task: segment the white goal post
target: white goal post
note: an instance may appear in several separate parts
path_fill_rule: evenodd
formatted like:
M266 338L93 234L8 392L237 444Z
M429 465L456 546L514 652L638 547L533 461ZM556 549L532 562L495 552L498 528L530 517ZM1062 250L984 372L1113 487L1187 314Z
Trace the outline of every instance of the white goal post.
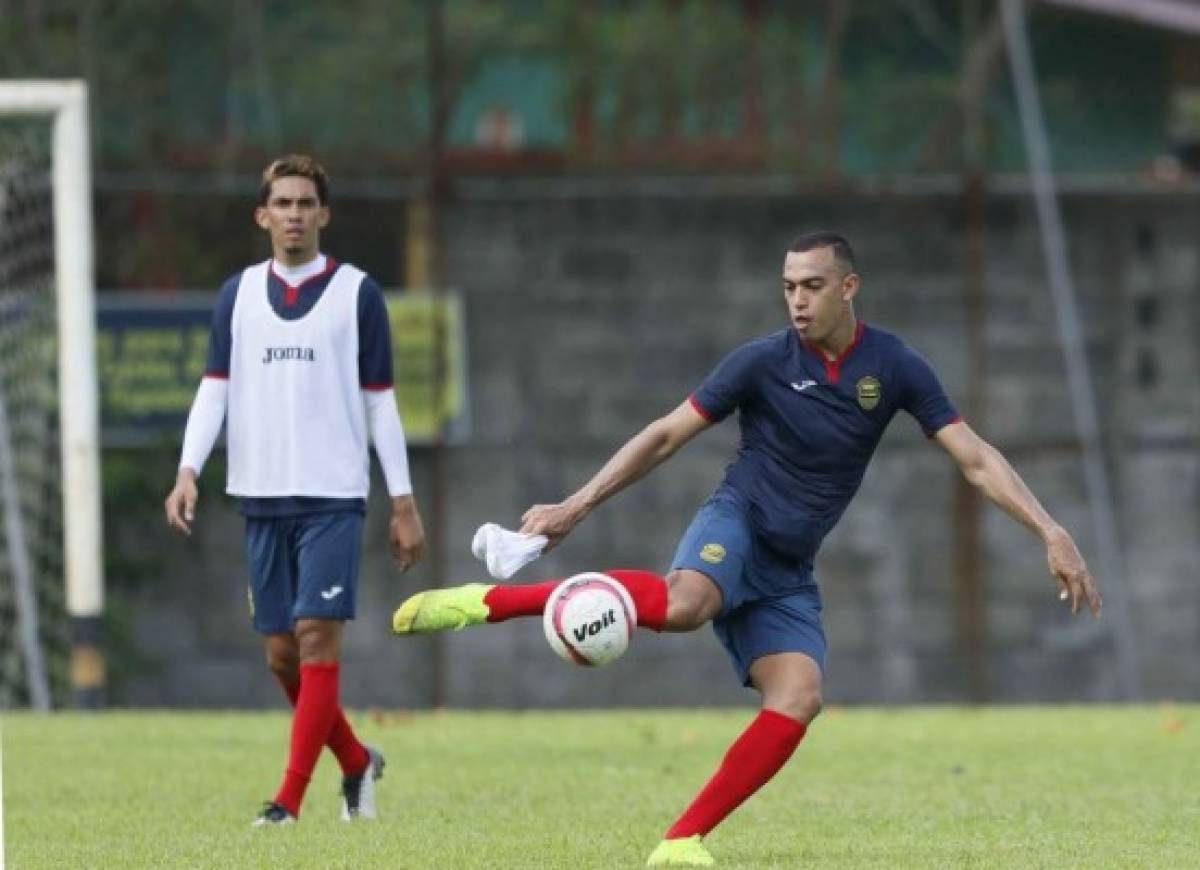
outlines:
M76 706L102 706L106 671L100 645L104 596L95 321L92 196L86 84L80 81L0 81L0 117L43 116L52 122L52 194L57 335L58 395L61 447L63 550L67 612L71 625L70 679ZM47 705L41 697L31 700L34 707Z

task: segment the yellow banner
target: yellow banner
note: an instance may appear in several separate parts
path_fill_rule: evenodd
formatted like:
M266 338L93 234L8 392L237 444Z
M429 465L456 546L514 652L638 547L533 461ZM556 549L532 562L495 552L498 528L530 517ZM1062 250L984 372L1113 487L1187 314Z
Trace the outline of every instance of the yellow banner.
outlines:
M158 294L101 294L98 307L97 357L101 397L101 416L105 446L129 446L173 442L181 436L193 396L205 369L213 298L197 294L166 300ZM466 436L466 395L463 316L459 297L418 292L384 294L392 333L395 392L410 445L459 440Z
M440 439L453 440L464 433L466 402L464 346L464 326L459 299L455 296L413 293L405 295L388 295L386 301L392 334L395 392L409 443L434 443Z

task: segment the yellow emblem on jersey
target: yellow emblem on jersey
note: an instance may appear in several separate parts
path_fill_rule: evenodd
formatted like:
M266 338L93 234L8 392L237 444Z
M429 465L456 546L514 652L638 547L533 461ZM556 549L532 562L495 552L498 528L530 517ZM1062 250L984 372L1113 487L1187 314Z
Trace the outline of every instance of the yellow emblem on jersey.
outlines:
M726 552L725 548L721 545L717 543L709 543L704 545L700 552L700 558L706 562L713 564L718 564L725 558Z
M868 376L857 381L857 399L861 408L866 411L871 411L877 406L882 396L882 387L880 381L874 377Z

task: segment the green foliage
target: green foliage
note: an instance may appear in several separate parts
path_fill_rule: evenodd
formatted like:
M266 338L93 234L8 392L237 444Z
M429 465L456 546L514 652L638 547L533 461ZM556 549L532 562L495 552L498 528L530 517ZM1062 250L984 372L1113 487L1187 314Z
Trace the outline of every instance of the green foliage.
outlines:
M322 758L297 827L253 831L248 822L280 778L288 725L284 714L189 714L9 715L4 718L6 852L13 867L266 867L608 868L640 866L663 832L703 783L752 714L751 710L670 712L349 714L360 737L383 749L390 762L379 788L380 822L347 826L338 821L337 770L328 753ZM1149 868L1194 866L1200 748L1200 709L1186 707L828 710L783 772L706 840L721 867L926 868Z
M160 577L167 563L158 548L144 546L146 528L153 528L157 534L163 524L163 503L170 485L174 481L179 447L165 445L160 449L150 448L131 450L105 450L102 457L103 509L104 516L121 518L122 537L108 534L105 570L108 586L115 591L131 588Z
M178 459L178 445L165 445L161 447L132 450L107 450L102 454L103 516L109 519L105 534L105 582L108 590L104 616L104 637L109 697L120 697L129 676L155 668L157 664L139 648L134 635L134 610L129 600L137 591L162 582L168 563L162 546L147 546L148 534L167 536L163 512L163 501L174 478Z
M516 111L538 127L531 144L602 165L719 166L728 161L806 172L870 173L957 170L963 157L957 125L962 79L972 41L995 15L994 0L800 4L763 0L758 25L739 0L649 0L645 2L546 0L452 0L441 3L443 74L440 90L454 149L472 148L479 114L497 104ZM247 173L282 149L315 151L337 172L369 176L420 172L430 142L434 111L428 0L346 0L337 4L222 0L14 0L0 20L0 76L84 76L91 84L97 160L101 169L193 168ZM1030 19L1059 166L1092 170L1137 168L1165 147L1171 93L1169 35L1084 13L1038 10ZM987 162L997 169L1024 165L1012 117L1007 76L989 77ZM577 138L579 117L588 118L586 141ZM847 11L846 27L835 27L838 8Z

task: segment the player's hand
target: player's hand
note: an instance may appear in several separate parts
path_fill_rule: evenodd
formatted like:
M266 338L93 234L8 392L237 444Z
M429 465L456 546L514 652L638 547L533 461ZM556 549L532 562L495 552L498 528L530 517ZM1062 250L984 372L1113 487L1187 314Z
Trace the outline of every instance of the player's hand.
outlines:
M392 498L392 512L389 524L389 539L392 558L400 572L405 572L422 558L425 548L425 536L422 522L415 501L411 495Z
M534 505L523 514L520 533L531 535L543 535L549 539L545 551L553 549L586 515L586 511L568 500L554 505Z
M1059 586L1059 598L1064 601L1068 601L1072 614L1076 614L1085 600L1093 615L1099 617L1102 606L1102 600L1089 569L1070 535L1064 530L1058 529L1047 540L1047 555L1050 573Z
M166 519L168 526L181 534L191 536L191 524L194 520L198 494L195 471L186 467L179 470L175 485L165 500Z

